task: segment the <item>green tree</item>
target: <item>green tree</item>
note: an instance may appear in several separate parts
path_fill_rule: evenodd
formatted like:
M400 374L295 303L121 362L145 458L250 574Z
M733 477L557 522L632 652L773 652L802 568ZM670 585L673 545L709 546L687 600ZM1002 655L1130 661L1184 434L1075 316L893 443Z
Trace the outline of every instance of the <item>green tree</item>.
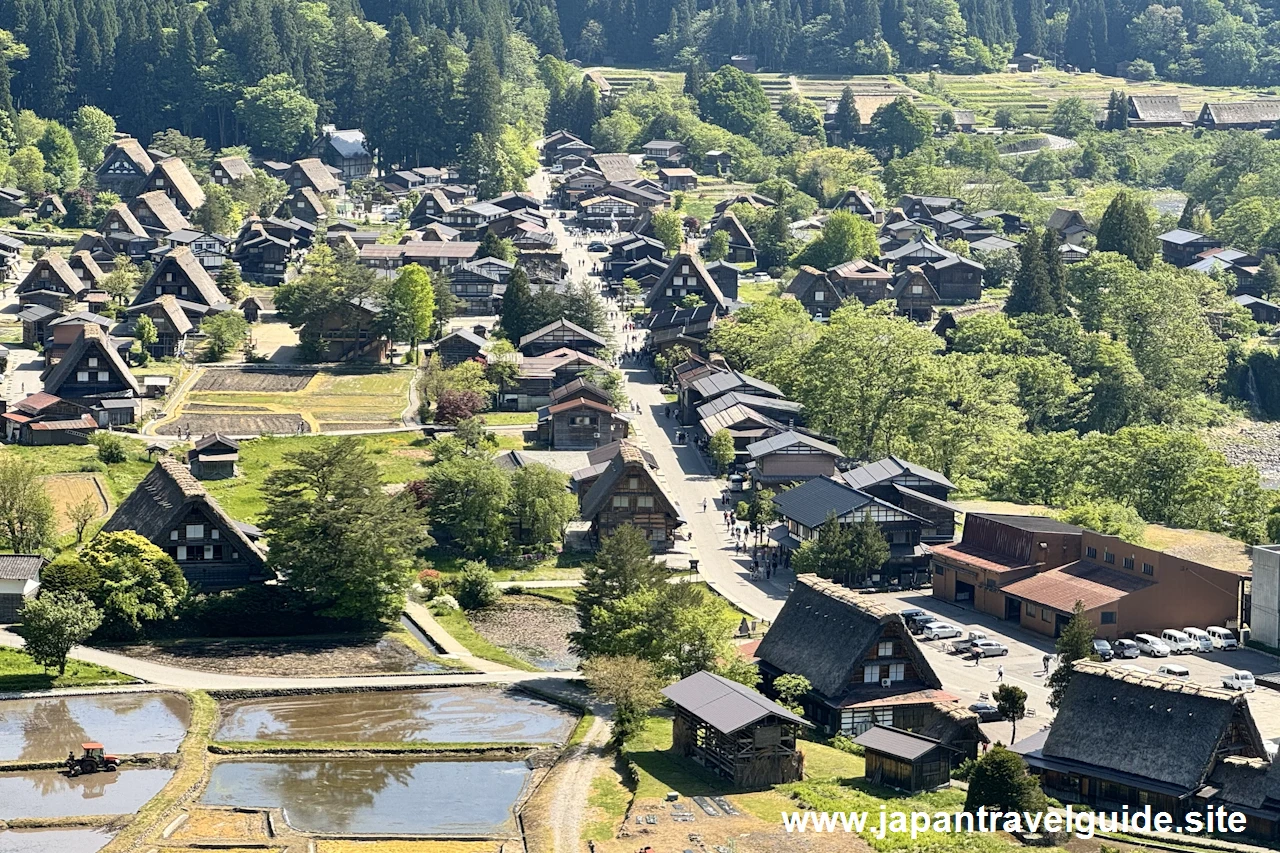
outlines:
M100 514L101 506L99 498L95 494L90 494L78 502L69 506L66 511L67 519L71 521L76 532L76 545L82 543L85 531L89 524Z
M849 525L843 524L830 512L826 519L817 529L817 536L802 543L793 556L792 566L796 574L813 574L828 580L841 579L849 573L851 561L852 532Z
M415 263L403 266L389 286L378 320L380 328L393 340L409 340L416 361L419 341L429 337L434 323L435 295L430 273L426 268Z
M242 313L237 310L230 310L203 319L199 327L206 339L206 355L209 361L218 361L241 346L248 335L249 327Z
M866 220L846 211L835 211L829 215L818 237L808 243L795 258L794 263L812 266L820 270L826 270L858 258L874 260L879 257L879 247L876 227Z
M571 635L572 644L579 654L589 658L602 653L609 639L597 622L609 607L632 595L665 583L669 577L665 564L653 559L648 541L643 531L631 525L622 525L610 536L603 537L595 559L584 567L582 585L575 600L579 629Z
M212 234L228 234L237 229L235 204L230 191L224 186L206 182L202 187L206 197L205 203L195 210L191 217L191 221L197 227ZM234 266L230 262L223 266Z
M1254 283L1261 291L1266 298L1273 299L1280 296L1280 264L1274 255L1267 255L1263 260L1258 272L1254 278Z
M878 525L871 517L870 512L864 512L861 518L850 527L849 557L848 569L844 582L847 586L861 586L872 572L877 572L890 558L890 546Z
M88 595L103 613L102 635L114 639L129 639L142 636L148 624L172 619L188 592L187 583L176 562L160 548L132 530L99 534L78 556L84 567L66 573L84 578L92 585Z
M1070 138L1074 138L1095 128L1093 108L1079 97L1071 96L1058 101L1051 112L1050 120L1052 129L1055 134Z
M79 155L79 161L89 168L94 168L102 162L106 146L111 142L116 129L115 120L108 114L97 107L90 105L83 105L76 110L72 128L73 139Z
M253 147L284 155L291 153L314 133L318 111L317 104L305 95L289 74L274 74L263 78L255 85L246 87L241 98L235 105L236 116L245 129L246 136Z
M1004 312L1013 317L1027 314L1052 315L1059 313L1059 308L1054 298L1042 248L1042 235L1034 229L1022 242L1019 252L1019 269L1014 278Z
M577 498L568 491L568 477L560 471L535 463L516 469L511 476L512 493L510 513L521 542L542 545L550 545L562 539L566 527L578 514Z
M158 343L158 331L150 316L141 313L135 322L134 335L140 346L139 360L141 364L147 364L150 358L150 347Z
M29 198L34 198L42 194L46 188L45 160L40 150L34 144L20 148L12 154L9 160L9 167L14 186L27 194Z
M677 212L666 210L661 210L653 214L651 221L654 235L665 247L668 253L674 253L679 250L684 241L683 219Z
M511 240L500 238L493 230L488 230L482 239L476 255L477 258L490 257L505 261L512 262L516 261L516 252Z
M1106 499L1074 503L1058 513L1056 517L1065 522L1110 535L1118 536L1128 543L1142 544L1146 527L1146 523L1133 507L1116 501Z
M1110 94L1104 126L1104 130L1126 130L1129 125L1129 99L1123 91L1112 90Z
M490 44L483 40L476 42L469 56L467 68L462 79L462 92L465 105L465 114L463 120L463 139L479 134L486 139L496 140L501 130L501 118L502 90L501 81Z
M213 156L204 138L190 137L172 128L153 135L151 146L157 148L182 160L191 172L196 175L207 174L212 164Z
M1155 260L1156 242L1147 205L1136 195L1122 190L1111 201L1101 219L1097 234L1097 249L1103 252L1115 252L1126 256L1142 270L1150 269Z
M1060 708L1069 685L1074 675L1074 663L1080 660L1088 660L1094 655L1093 642L1095 631L1087 616L1082 601L1077 601L1073 608L1073 615L1059 637L1056 644L1056 665L1052 673L1048 676L1047 683L1051 691L1049 705L1056 710Z
M494 574L484 562L468 561L464 563L457 579L453 584L454 595L463 610L479 610L489 608L498 602L502 594L495 583Z
M241 275L238 265L234 262L228 260L219 268L215 281L219 291L232 304L237 305L248 296L248 288Z
M787 707L797 714L802 713L801 699L807 695L812 688L811 682L803 675L785 673L775 678L772 686L778 697L780 703Z
M1036 813L1044 810L1046 801L1037 781L1028 774L1021 757L998 744L979 758L969 778L964 811L974 812L983 807L1012 812Z
M77 592L63 593L46 593L26 601L20 613L23 626L24 649L34 662L46 669L57 669L59 676L65 675L68 656L72 648L87 639L102 624L103 614L84 594Z
M906 96L898 96L894 101L878 108L872 117L875 144L877 148L896 156L903 157L920 147L933 135L933 124L929 114L918 107Z
M517 344L522 337L540 328L535 312L536 308L527 275L518 265L511 273L503 300L500 321L502 332L513 344Z
M512 499L512 488L509 476L488 457L467 456L437 462L428 469L426 479L430 493L429 509L433 527L442 536L446 534L470 555L489 556L500 553L506 545L509 529L507 511Z
M640 732L650 711L658 706L662 699L660 691L663 684L652 662L633 656L597 656L585 661L582 668L589 685L598 700L613 705L612 726L612 740L619 748Z
M44 131L36 146L44 158L44 169L54 178L54 188L65 191L74 189L80 185L80 163L77 149L70 131L60 123L51 120L45 123Z
M732 435L727 429L720 429L713 434L709 442L709 450L712 460L715 462L719 476L725 474L734 461L736 452Z
M36 464L9 453L0 456L0 543L15 553L24 554L40 553L53 545L55 534L55 514L52 502L40 477L42 472Z
M302 592L323 615L369 623L392 621L401 611L413 572L416 551L433 543L411 492L389 495L383 489L379 469L357 438L318 441L306 449L284 454L283 464L268 475L263 488L267 507L262 523L271 544L267 562L292 588Z
M1001 684L992 692L992 697L1003 719L1012 722L1011 744L1016 742L1016 728L1018 721L1024 718L1026 713L1027 693L1022 689L1010 684Z
M729 233L725 230L721 229L712 232L708 237L702 249L702 256L709 262L724 260L728 255L729 249Z
M770 113L771 107L767 96L757 77L726 64L720 68L705 81L698 99L699 110L705 120L738 134L749 135L759 118Z

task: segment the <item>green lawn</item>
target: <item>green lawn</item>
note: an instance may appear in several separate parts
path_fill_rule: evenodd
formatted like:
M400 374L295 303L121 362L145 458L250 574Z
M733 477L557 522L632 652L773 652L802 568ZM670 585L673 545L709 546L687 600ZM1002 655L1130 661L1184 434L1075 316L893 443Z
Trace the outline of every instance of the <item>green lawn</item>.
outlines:
M739 285L739 299L744 302L751 303L764 301L779 296L779 285L777 281L758 282L748 279L742 279Z
M487 426L529 425L535 425L537 421L537 412L486 412L480 415Z
M595 815L598 819L588 821L582 835L584 841L604 842L613 839L615 831L625 816L630 803L631 795L627 788L619 782L611 771L595 778L592 782L588 805L596 810Z
M433 614L445 631L467 648L469 652L477 657L505 665L513 669L535 672L540 671L538 668L510 654L498 646L490 642L474 630L462 611L441 607L433 608Z
M581 566L591 555L578 552L565 552L536 562L518 563L512 565L491 567L496 581L575 580L582 578ZM447 576L461 571L463 564L469 559L464 556L438 547L425 551L424 557L434 569Z
M102 472L116 505L129 494L149 471L154 463L149 461L144 449L145 443L135 439L125 438L129 458L124 462L106 466L98 460L96 447L89 445L62 445L31 447L11 445L0 452L15 455L33 462L38 466L41 474L52 474L86 472L93 471Z
M59 676L35 664L27 654L16 649L0 648L0 692L43 690L53 688L136 683L136 679L108 668L77 660L69 660L64 674Z

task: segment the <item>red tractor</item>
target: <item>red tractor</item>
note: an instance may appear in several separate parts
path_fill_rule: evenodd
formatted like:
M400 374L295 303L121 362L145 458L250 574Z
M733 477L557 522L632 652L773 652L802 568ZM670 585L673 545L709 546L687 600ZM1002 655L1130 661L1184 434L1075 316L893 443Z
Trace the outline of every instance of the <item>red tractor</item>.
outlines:
M72 752L68 754L66 764L70 776L74 777L83 773L106 772L116 772L120 763L120 759L112 755L106 755L102 743L88 742L82 744L83 755L77 760Z

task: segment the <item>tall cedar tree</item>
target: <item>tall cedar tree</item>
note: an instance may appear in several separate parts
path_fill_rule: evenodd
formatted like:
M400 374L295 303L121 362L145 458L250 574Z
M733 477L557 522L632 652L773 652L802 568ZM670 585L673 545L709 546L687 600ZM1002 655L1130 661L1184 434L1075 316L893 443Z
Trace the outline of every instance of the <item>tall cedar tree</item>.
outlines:
M1074 674L1073 664L1077 661L1090 659L1094 655L1093 642L1095 632L1085 613L1083 603L1077 600L1073 609L1073 615L1057 641L1056 650L1057 658L1056 667L1047 679L1051 692L1049 703L1052 708L1056 710L1060 707L1069 684Z
M1264 259L1254 279L1255 286L1259 288L1264 297L1268 299L1274 299L1280 296L1280 264L1273 255L1268 255Z
M854 93L850 86L844 86L836 109L834 125L841 142L847 146L852 143L861 126L861 120L856 105Z
M1130 102L1125 92L1112 90L1110 94L1104 126L1105 130L1126 130L1129 125L1129 114Z
M466 107L464 122L464 138L469 138L474 134L479 134L487 140L493 141L497 139L502 127L501 114L501 80L489 43L480 40L475 45L470 55L468 66L462 81Z
M861 586L871 573L880 569L890 556L890 547L878 524L872 519L869 512L865 512L860 520L851 526L849 569L845 584L849 586Z
M666 583L668 573L664 564L653 559L648 542L643 531L631 525L623 525L611 536L603 538L596 559L584 569L584 578L575 603L580 629L571 635L573 645L583 657L590 657L601 652L604 638L599 638L593 626L596 608L604 608L634 593Z
M1044 260L1043 245L1044 237L1037 231L1032 231L1024 240L1020 249L1020 268L1014 279L1004 311L1012 317L1027 314L1054 315L1058 313L1058 307L1054 300L1048 271Z
M1129 258L1142 270L1150 269L1155 260L1156 242L1147 206L1136 196L1126 191L1120 191L1107 208L1100 222L1097 234L1097 247L1099 251L1116 252Z
M382 488L378 468L356 439L343 438L284 455L285 465L268 475L265 486L267 509L263 525L271 540L269 563L295 589L305 593L322 615L368 623L392 620L403 607L417 548L432 543L411 493L389 496Z
M537 329L535 314L536 307L527 275L522 268L516 267L510 275L504 296L500 318L502 330L513 345L517 345L522 337Z
M1054 303L1057 314L1065 316L1069 315L1070 298L1067 286L1067 273L1059 246L1058 236L1053 230L1045 228L1041 243L1041 250L1049 286L1050 296Z

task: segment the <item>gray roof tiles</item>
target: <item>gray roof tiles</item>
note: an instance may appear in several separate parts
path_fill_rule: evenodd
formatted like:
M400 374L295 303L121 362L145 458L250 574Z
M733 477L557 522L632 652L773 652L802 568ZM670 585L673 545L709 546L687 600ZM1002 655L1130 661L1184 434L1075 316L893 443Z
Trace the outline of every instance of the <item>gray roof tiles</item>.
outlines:
M694 715L722 733L730 734L770 716L774 716L807 727L812 725L787 709L771 701L759 693L741 684L706 671L700 671L662 690L663 694L676 705Z

